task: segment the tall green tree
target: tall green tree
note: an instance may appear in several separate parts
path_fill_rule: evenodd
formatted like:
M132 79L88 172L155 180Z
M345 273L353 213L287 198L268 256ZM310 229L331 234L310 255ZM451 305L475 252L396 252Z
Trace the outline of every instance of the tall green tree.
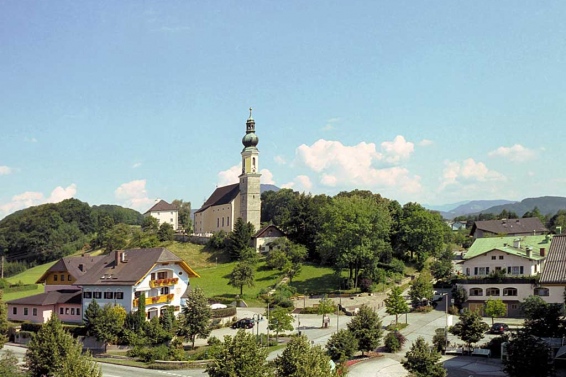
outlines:
M269 377L273 376L273 371L267 361L267 349L260 346L253 335L248 333L243 330L239 330L235 336L225 336L223 342L215 354L215 359L206 366L206 373L211 377Z
M68 333L63 328L61 323L56 316L52 316L50 320L42 326L38 333L33 335L26 352L26 365L31 377L51 376L80 377L101 377L102 374L99 368L89 355L82 354L82 346Z
M108 232L107 237L105 241L104 247L107 252L123 249L127 246L129 239L131 235L131 227L125 224L121 223L116 225Z
M358 342L352 332L348 330L342 329L332 335L326 345L327 351L332 360L336 361L343 362L349 359L357 352L358 348Z
M253 267L248 263L244 262L240 262L235 266L230 275L229 282L228 284L232 286L240 289L240 297L243 293L243 286L246 285L249 287L253 287L255 284L254 276L255 274Z
M319 301L317 309L317 314L323 316L322 319L322 326L324 326L324 319L325 315L334 313L338 310L337 309L336 305L332 299L328 298L328 296L324 295Z
M172 241L174 238L175 230L174 230L172 225L164 222L165 223L161 224L158 230L157 234L159 241L163 242L166 241Z
M547 303L539 296L532 295L528 297L521 303L520 308L525 317L524 326L524 331L532 335L542 337L563 337L565 331L561 321L562 313L562 304L551 303Z
M354 283L355 288L358 283L358 277L362 269L372 261L378 258L387 245L391 221L386 202L378 201L375 197L353 196L342 195L334 198L323 210L325 221L319 234L319 252L328 263L335 265L337 269L348 269L349 277Z
M242 260L242 254L244 254L246 249L250 248L251 242L252 237L255 232L253 224L249 223L245 223L242 218L238 218L235 223L233 231L228 234L227 243L227 248L233 260Z
M193 350L196 337L202 338L206 338L210 333L212 329L210 325L210 321L212 314L208 301L202 289L197 287L190 292L186 301L186 305L183 307L182 312L183 316L180 325L180 334L186 337L192 343Z
M303 335L294 335L291 339L281 355L276 358L274 362L275 368L275 375L278 377L325 377L336 376L336 371L332 370L330 358L320 346L312 346L308 338Z
M292 314L288 308L278 307L264 314L268 317L268 327L270 331L275 331L277 339L280 332L285 331L292 331L294 318Z
M434 277L439 280L446 280L451 277L452 271L452 263L454 256L452 251L451 246L445 247L445 249L431 265L431 272Z
M377 313L371 308L364 304L360 308L358 315L354 316L350 323L348 323L348 330L351 331L354 336L358 341L359 350L363 353L375 350L379 344L383 334L382 326L382 322Z
M490 298L485 304L484 313L485 311L486 316L491 317L493 326L494 322L494 317L501 317L505 315L507 311L507 307L505 303L500 299L494 299Z
M97 339L106 343L117 344L119 337L123 330L127 313L123 306L115 304L106 304L101 310L99 317L95 319L94 334Z
M142 223L141 227L143 232L145 233L152 234L157 234L157 232L159 228L159 220L156 218L152 216L145 216Z
M458 337L467 344L468 347L484 338L484 334L489 330L489 325L482 321L482 318L478 312L465 309L459 318L459 322L450 328L450 332Z
M448 373L439 362L441 358L441 354L430 346L422 337L418 337L416 341L412 345L410 350L406 353L405 358L406 358L402 363L403 367L417 377L445 377Z
M172 205L177 206L178 210L178 217L179 225L184 229L188 231L192 231L191 210L191 202L186 202L181 199L176 199L172 201Z
M522 331L520 331L517 335L513 336L507 345L507 358L503 359L504 371L510 377L549 377L554 376L554 364L551 356L552 352L549 345L539 337L534 336Z
M18 358L15 355L13 351L7 349L0 358L0 376L5 377L23 377L27 375L20 370Z
M409 291L409 296L413 305L415 306L419 306L424 298L429 301L432 301L434 291L433 289L432 276L428 270L423 270L415 280L411 284Z
M94 298L89 304L84 312L83 321L84 319L84 325L88 335L94 336L96 333L96 322L101 319L102 309Z
M398 286L394 286L391 290L386 299L384 300L386 308L386 313L391 315L395 315L396 320L396 324L398 324L398 318L399 314L407 313L409 312L409 308L402 294L402 289Z

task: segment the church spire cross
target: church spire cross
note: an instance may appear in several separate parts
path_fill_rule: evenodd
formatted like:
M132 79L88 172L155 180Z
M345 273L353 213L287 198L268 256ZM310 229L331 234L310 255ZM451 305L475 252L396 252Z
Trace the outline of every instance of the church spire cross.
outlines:
M249 118L252 118L252 107L249 108L250 113Z

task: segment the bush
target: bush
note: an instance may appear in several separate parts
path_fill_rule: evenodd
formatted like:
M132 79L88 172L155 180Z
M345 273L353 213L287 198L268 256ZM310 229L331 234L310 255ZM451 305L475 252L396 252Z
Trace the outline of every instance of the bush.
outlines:
M36 284L22 284L18 283L18 284L10 286L9 288L4 288L4 293L8 293L26 291L36 290L39 286Z
M394 258L393 258L389 265L390 269L395 273L399 274L403 274L405 270L405 266L404 262L398 259Z
M218 232L213 232L212 237L208 240L207 245L209 247L215 249L223 249L226 247L227 233L222 230Z
M389 332L386 336L384 340L385 345L389 352L393 352L391 353L397 352L401 349L406 341L406 338L401 333L397 331L392 331L394 332Z
M43 324L35 323L31 323L25 322L21 324L21 330L24 331L34 332L36 333L42 328Z
M446 330L442 328L438 328L435 330L435 334L433 337L432 341L433 345L438 352L444 352L447 344L447 339L445 331Z
M456 306L452 305L451 305L448 310L448 313L452 315L459 315L459 310Z
M372 292L371 288L372 288L373 281L371 279L367 278L364 278L360 280L359 284L359 288L360 288L362 292Z
M425 305L427 306L420 306L414 309L414 312L421 313L428 313L433 310L433 307L429 305Z
M233 306L221 309L215 309L211 310L211 317L214 318L220 318L232 316L236 315L237 312L236 307Z
M490 349L491 353L491 357L493 357L497 358L501 357L501 344L509 341L509 335L505 334L500 336L492 338L489 342L481 346L481 348L483 348Z

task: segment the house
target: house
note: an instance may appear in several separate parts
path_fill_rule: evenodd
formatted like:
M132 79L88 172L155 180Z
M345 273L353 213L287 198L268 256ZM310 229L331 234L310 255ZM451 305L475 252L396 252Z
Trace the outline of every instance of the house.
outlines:
M163 200L159 200L157 203L144 213L144 217L152 216L157 219L160 226L164 223L170 224L175 231L179 228L178 215L178 208L174 205L170 204Z
M259 230L256 234L252 236L254 247L257 252L269 252L271 249L270 244L278 238L286 236L284 232L274 225L271 224Z
M544 226L539 218L535 217L531 218L511 219L475 221L469 234L475 238L506 235L504 236L515 236L542 235L549 233L548 229Z
M542 297L547 303L563 303L566 286L566 235L554 235L549 249L547 259L539 281L540 286L537 291L538 295Z
M552 241L549 235L541 235L537 236L477 238L468 251L464 254L461 265L463 276L457 280L458 287L464 288L468 295L467 307L471 310L482 310L485 303L489 298L501 299L507 306L508 316L517 316L519 312L519 304L525 298L538 292L534 277L540 274L543 270L548 251Z
M8 319L14 321L28 321L42 324L55 312L63 322L82 323L83 314L90 303L95 300L102 306L109 303L122 305L127 312L138 311L140 294L145 294L145 309L147 319L160 315L166 306L173 306L177 315L185 303L190 277L200 277L187 263L165 248L155 248L151 249L135 249L114 251L106 255L95 257L86 256L68 257L63 258L56 263L37 280L45 285L45 293L24 298L8 301Z
M467 225L467 221L451 221L447 223L453 231L458 231L462 229L466 229Z
M259 158L259 151L257 147L259 139L255 133L255 121L252 117L250 108L250 115L246 123L246 133L242 140L243 148L241 154L242 168L238 183L216 188L212 194L194 214L194 234L207 236L222 230L226 232L232 231L237 218L242 218L244 222L253 224L255 229L260 229L261 204Z
M155 316L160 316L167 306L173 306L176 316L184 304L184 297L189 286L189 278L199 276L186 262L165 248L153 248L149 249L135 249L114 251L107 255L76 281L76 285L80 286L82 290L82 306L83 312L94 299L101 306L111 303L123 306L127 312L137 311L140 296L145 293L145 304L146 316L149 320Z

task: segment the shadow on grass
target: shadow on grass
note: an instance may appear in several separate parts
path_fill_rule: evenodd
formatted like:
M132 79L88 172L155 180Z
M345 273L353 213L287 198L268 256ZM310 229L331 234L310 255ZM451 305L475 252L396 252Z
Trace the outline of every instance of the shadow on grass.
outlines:
M210 255L206 260L207 262L212 263L226 263L231 262L231 258L229 253L226 250L222 249L216 249L206 246L202 251L202 252L210 254Z
M256 279L256 281L265 281L274 280L278 279L281 275L276 273L271 275L270 275L260 278Z
M302 281L293 281L290 285L296 289L298 294L304 294L305 292L309 295L316 295L333 293L338 291L340 280L336 275L332 274L328 274L323 276L312 278Z

